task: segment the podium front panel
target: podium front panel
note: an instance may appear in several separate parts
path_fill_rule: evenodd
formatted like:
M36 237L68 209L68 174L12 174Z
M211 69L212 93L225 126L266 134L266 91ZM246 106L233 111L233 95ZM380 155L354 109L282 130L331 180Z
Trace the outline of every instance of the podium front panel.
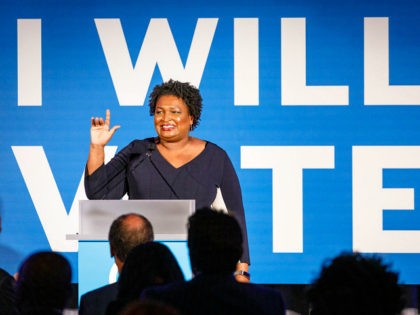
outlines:
M109 229L113 221L122 214L131 213L139 213L146 217L152 224L156 240L168 246L176 258L186 278L190 279L192 275L186 242L187 236L187 219L195 210L195 200L80 200L79 205L79 233L67 237L79 240L78 269L79 297L86 292L116 281L118 274L114 261L110 254L108 235Z
M79 203L79 233L76 239L83 240L108 240L109 227L118 216L128 213L138 213L144 215L152 224L155 236L155 240L187 240L186 227L188 218L195 210L195 200L81 200Z

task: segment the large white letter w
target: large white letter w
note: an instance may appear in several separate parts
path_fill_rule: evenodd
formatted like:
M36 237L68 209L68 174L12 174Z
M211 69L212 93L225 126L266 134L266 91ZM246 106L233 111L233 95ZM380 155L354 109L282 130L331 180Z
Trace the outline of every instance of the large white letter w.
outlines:
M120 105L143 105L146 95L156 64L158 65L164 80L174 79L189 82L198 88L200 83L212 42L218 19L214 18L198 19L185 67L184 68L170 28L167 19L151 19L134 68L133 67L121 24L119 19L94 19L113 82Z

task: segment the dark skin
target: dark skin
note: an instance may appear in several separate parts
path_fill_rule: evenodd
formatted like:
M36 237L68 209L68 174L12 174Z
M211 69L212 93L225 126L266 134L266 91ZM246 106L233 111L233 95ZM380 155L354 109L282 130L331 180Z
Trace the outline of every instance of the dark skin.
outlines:
M206 142L202 140L189 135L194 118L190 113L187 106L183 100L173 95L163 95L157 100L154 118L154 125L159 138L157 149L162 156L175 168L179 168L192 160L196 157L204 150ZM110 110L106 110L105 120L101 117L91 117L90 143L90 147L87 165L87 170L89 175L104 164L105 156L104 150L106 145L111 139L114 134L121 126L117 125L110 128L111 115ZM237 270L243 270L248 272L249 267L247 263L238 263ZM236 275L236 279L241 282L249 282L249 279L242 275Z

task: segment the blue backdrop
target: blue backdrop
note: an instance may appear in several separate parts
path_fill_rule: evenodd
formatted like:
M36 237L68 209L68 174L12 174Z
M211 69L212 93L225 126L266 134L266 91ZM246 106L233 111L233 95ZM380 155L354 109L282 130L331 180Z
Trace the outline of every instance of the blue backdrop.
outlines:
M112 111L112 124L122 125L109 145L110 155L135 138L140 139L155 135L146 97L154 85L172 77L199 85L204 101L202 121L193 135L216 143L227 151L236 169L242 186L251 253L253 281L261 283L309 283L324 260L344 250L356 250L383 255L401 275L401 283L420 284L420 217L417 203L420 180L420 24L420 4L415 0L323 1L249 1L110 1L74 0L70 1L4 0L0 2L0 175L0 210L4 228L0 236L0 266L14 274L23 257L36 250L51 249L63 252L71 261L77 279L77 243L66 239L66 235L77 231L78 200L85 198L81 181L89 146L90 116L104 116L106 107Z

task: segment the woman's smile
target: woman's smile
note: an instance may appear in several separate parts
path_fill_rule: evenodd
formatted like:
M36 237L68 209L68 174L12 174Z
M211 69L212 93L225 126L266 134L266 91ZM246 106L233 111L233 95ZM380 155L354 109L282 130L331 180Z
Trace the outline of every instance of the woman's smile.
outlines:
M173 141L188 138L191 125L193 122L193 118L190 114L187 106L182 99L172 95L163 95L157 100L154 118L155 128L161 140L169 140Z

